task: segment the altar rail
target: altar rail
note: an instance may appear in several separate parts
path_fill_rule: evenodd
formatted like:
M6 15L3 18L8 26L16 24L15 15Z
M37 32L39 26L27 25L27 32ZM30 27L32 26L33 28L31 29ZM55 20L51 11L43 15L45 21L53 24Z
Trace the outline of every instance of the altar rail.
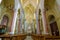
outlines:
M31 35L33 39L34 40L60 40L60 36L55 36L45 35L41 35L33 34Z
M0 38L3 40L24 40L26 38L26 34L20 34L18 35L0 35Z

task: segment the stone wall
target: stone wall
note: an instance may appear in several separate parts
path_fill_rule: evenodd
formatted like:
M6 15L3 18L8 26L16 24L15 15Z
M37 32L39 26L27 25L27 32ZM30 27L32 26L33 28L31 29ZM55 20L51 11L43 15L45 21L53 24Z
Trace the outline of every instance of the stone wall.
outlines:
M49 18L48 20L49 15L53 15L55 18L55 22L56 20L59 31L60 34L60 11L57 4L55 4L53 8L52 6L52 9L46 11L46 16L48 23L49 24ZM50 31L51 34L50 26L50 24L49 27L48 27Z
M11 24L14 12L8 9L2 5L0 5L0 25L4 15L8 16L9 20L8 24L8 28L12 27L11 26Z

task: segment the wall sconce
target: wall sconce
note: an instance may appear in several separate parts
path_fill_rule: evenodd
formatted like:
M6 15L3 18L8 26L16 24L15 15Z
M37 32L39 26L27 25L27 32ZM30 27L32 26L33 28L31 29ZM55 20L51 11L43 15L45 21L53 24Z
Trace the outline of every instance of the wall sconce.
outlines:
M3 0L0 0L0 5L2 1Z

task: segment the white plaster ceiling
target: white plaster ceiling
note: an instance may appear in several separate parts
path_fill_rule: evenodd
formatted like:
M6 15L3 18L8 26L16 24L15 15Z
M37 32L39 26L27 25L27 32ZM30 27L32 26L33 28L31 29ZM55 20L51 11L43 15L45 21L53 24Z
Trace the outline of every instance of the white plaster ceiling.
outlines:
M0 5L2 1L3 0L0 0Z
M60 0L56 0L57 4L60 5Z

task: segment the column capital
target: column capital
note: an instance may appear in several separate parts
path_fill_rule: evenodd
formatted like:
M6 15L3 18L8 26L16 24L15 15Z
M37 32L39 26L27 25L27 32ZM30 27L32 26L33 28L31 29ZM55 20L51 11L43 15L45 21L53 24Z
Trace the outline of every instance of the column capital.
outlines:
M42 9L41 11L42 12L40 13L45 15L46 13L46 9Z
M45 8L41 10L42 18L43 24L44 34L49 34L48 31L48 25L46 17L46 9Z
M40 10L42 11L46 11L46 8L42 9Z

